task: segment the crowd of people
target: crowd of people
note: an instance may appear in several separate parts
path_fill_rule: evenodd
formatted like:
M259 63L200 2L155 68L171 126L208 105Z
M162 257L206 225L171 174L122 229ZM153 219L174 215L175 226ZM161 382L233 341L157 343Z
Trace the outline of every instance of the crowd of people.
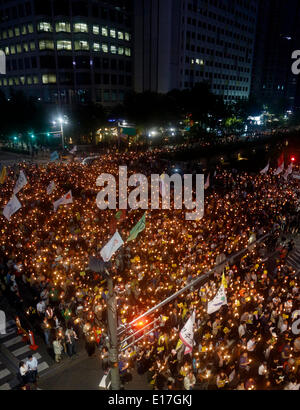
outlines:
M219 257L227 258L247 247L251 238L271 233L271 247L264 243L249 249L240 260L224 264L221 272L219 268L206 284L191 289L156 313L146 318L149 322L160 315L160 327L138 341L144 330L122 343L129 333L123 332L120 342L121 350L119 366L122 383L128 382L133 366L141 374L146 374L151 387L155 389L180 389L209 388L218 389L299 388L300 341L290 330L294 319L291 315L297 306L300 293L295 272L285 264L285 254L279 254L274 269L266 268L266 253L273 249L283 232L297 233L299 225L299 181L290 177L286 180L270 172L266 175L252 174L217 168L205 194L205 216L199 221L185 221L185 210L154 210L146 212L146 227L134 241L126 242L130 231L143 214L143 210L128 210L120 213L115 210L101 210L97 208L96 197L99 189L96 185L97 178L102 172L118 176L119 165L127 165L128 173L159 174L168 169L168 165L157 157L161 150L141 153L109 153L96 160L90 165L84 165L79 161L49 163L45 165L25 164L10 168L2 188L1 204L3 208L10 198L20 170L24 171L28 182L17 195L22 207L8 220L1 214L1 262L0 267L2 286L19 309L23 309L29 322L37 322L42 330L45 342L53 352L56 363L66 354L71 357L76 354L76 341L83 336L89 355L99 351L104 371L109 368L107 345L107 289L105 277L89 269L89 256L100 256L100 251L117 229L125 243L112 258L110 271L113 276L118 307L118 326L123 329L133 320L198 277L214 268ZM196 319L193 350L191 354L184 355L184 345L178 346L179 332L194 310ZM228 303L214 314L207 315L207 302L213 299L220 285L223 267L227 284L226 290ZM71 189L74 201L53 211L53 203ZM56 184L53 193L47 194L47 188L52 180ZM32 296L29 304L22 295L23 289ZM129 331L136 332L138 324Z

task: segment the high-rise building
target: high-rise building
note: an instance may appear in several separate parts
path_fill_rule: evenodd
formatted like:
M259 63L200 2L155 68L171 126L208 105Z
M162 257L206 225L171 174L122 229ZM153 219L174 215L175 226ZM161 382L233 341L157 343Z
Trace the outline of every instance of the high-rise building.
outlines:
M257 0L135 0L134 9L134 25L135 29L134 46L135 53L134 74L135 92L151 91L165 93L173 89L181 89L190 88L197 83L205 81L210 84L212 92L223 97L226 103L248 98L250 92L257 14Z
M287 109L293 109L297 103L297 89L298 77L292 73L292 52L299 49L300 45L300 0L259 0L257 30L254 58L253 73L251 95L262 105L284 107Z
M104 105L114 105L123 101L124 94L132 88L133 55L132 46L132 12L129 0L0 0L0 49L6 53L6 75L0 75L0 87L8 97L12 90L22 90L25 94L34 96L46 103L69 104L75 103L98 102Z

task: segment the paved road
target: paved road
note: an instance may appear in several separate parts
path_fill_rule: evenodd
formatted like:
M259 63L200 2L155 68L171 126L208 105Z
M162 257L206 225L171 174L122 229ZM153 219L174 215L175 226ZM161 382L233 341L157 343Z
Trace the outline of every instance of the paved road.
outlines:
M49 162L49 155L40 155L32 160L31 156L27 155L10 152L2 151L0 149L0 160L1 164L3 164L7 166L11 166L18 163L23 162L21 161L40 163L45 163Z
M0 336L0 390L10 390L16 387L18 383L16 377L18 370L20 361L26 361L30 353L38 359L38 371L41 376L55 362L49 354L43 341L39 336L35 335L35 341L38 347L35 351L31 350L29 344L23 341L22 337L18 335L16 326L14 320L8 316L6 324L6 334Z
M55 365L39 379L38 385L40 389L45 390L99 390L99 384L103 376L103 372L101 368L101 361L99 356L95 356L89 357L86 353L77 358L65 358L61 368L59 364L55 370ZM149 390L149 386L144 375L140 376L133 370L133 377L132 382L125 384L124 390Z

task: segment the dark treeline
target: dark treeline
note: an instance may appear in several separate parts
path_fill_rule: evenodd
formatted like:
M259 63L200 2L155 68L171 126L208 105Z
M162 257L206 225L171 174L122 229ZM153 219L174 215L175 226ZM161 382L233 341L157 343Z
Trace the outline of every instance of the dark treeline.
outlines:
M167 126L189 118L198 123L191 131L197 133L203 128L220 126L224 130L230 132L236 132L250 114L259 115L263 107L254 100L243 101L229 105L224 103L223 98L215 95L210 90L208 83L199 83L191 89L181 90L174 90L166 94L160 94L152 92L137 93L131 92L126 95L123 104L115 106L109 109L105 108L100 104L93 103L60 107L55 105L45 104L32 97L27 97L20 91L16 92L12 90L8 100L0 90L0 110L1 114L0 139L4 141L12 141L16 137L27 145L30 141L30 133L39 134L36 143L48 145L47 133L54 130L51 126L53 119L59 115L68 115L69 123L65 130L66 135L70 136L76 141L80 141L83 136L86 142L93 142L96 130L103 126L108 125L108 118L124 119L144 130L154 126L156 127Z

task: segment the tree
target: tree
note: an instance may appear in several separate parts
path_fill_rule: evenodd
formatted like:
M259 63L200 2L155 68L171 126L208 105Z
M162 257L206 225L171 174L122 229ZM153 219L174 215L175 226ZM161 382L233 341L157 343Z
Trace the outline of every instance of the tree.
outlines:
M86 105L76 105L72 111L69 130L68 133L72 132L72 136L77 142L80 141L81 137L85 136L87 142L93 143L96 131L103 125L107 122L106 113L102 106L98 104L90 103Z

